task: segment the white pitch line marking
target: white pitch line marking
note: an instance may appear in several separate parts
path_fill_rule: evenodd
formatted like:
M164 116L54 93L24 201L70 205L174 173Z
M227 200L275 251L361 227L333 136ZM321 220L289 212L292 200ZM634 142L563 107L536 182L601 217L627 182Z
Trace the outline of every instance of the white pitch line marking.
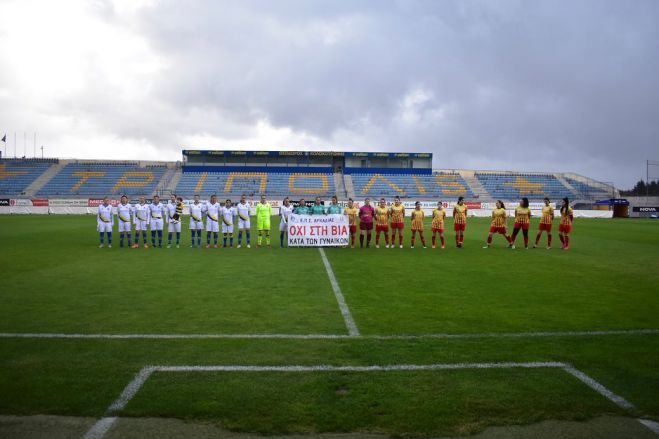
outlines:
M359 336L360 334L355 322L348 307L339 285L330 264L322 247L319 247L319 251L334 293L350 336Z
M53 339L150 339L156 340L201 339L286 339L294 340L299 339L321 340L326 339L332 340L341 339L386 340L446 339L491 338L558 337L578 337L628 335L648 335L659 334L659 329L638 329L634 330L611 330L548 332L478 333L451 333L371 335L319 334L188 334L111 334L95 333L91 334L71 333L0 333L0 338Z
M583 372L576 369L569 364L561 362L502 362L500 363L475 363L431 364L406 364L354 366L320 365L285 365L277 366L239 365L200 365L172 366L162 365L146 366L140 370L124 389L118 398L108 408L106 414L113 415L124 408L154 372L324 372L377 372L400 371L441 370L476 369L537 368L555 368L563 370L576 378L618 406L626 410L635 409L632 404ZM101 439L118 418L108 416L100 419L87 433L83 439ZM636 419L642 424L658 434L659 426L656 422L644 419Z

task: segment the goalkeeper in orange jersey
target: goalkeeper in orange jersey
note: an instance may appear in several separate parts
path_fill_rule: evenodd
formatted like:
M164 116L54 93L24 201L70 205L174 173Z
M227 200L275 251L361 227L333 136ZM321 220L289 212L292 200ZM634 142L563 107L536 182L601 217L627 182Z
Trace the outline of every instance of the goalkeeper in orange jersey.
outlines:
M387 208L385 199L381 198L378 206L375 210L376 224L376 248L379 248L380 233L384 231L385 247L389 249L389 238L388 234L389 230L389 222L390 212L389 208Z
M554 218L554 208L551 206L549 198L545 197L544 200L544 206L542 207L541 218L538 231L536 237L535 241L534 248L537 248L543 231L547 232L547 250L551 249L552 239L552 226Z
M432 223L431 227L432 235L432 248L435 249L436 247L436 235L439 234L441 242L441 248L444 249L445 247L444 226L446 213L440 200L437 205L437 208L433 210L432 217Z
M411 243L411 248L414 248L416 233L418 232L424 249L426 248L426 244L424 234L424 212L421 208L421 204L418 200L415 204L415 209L411 213L411 228L412 232Z
M567 197L563 199L562 205L560 209L561 218L559 226L559 237L562 243L562 250L569 250L569 243L570 239L569 234L571 233L573 221L573 209L569 205L569 200Z
M344 215L348 216L349 224L349 229L351 240L351 248L355 248L355 238L357 230L357 221L359 210L354 206L354 202L352 198L349 198L347 207L344 210Z
M510 239L510 245L512 249L515 249L515 241L520 229L521 229L523 233L525 249L528 249L528 240L529 242L528 234L530 223L531 211L529 207L529 202L528 198L524 197L521 201L519 206L515 210L515 220L514 227L512 235Z
M482 248L489 248L492 242L493 233L497 233L503 235L509 245L511 244L510 238L507 233L507 213L504 204L501 200L497 200L496 204L496 208L492 212L492 219L487 240L487 244Z
M454 207L453 211L454 225L456 245L457 248L462 248L464 237L464 232L466 228L467 217L467 213L468 209L464 202L464 197L460 196L457 203Z
M391 225L391 248L394 248L395 244L396 233L398 232L399 243L399 247L403 249L403 234L404 226L405 208L401 202L400 197L396 196L394 200L394 204L390 207Z

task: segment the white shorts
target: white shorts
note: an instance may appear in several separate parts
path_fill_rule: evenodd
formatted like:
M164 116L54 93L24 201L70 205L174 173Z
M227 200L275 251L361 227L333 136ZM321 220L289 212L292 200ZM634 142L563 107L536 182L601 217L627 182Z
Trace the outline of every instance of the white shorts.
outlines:
M219 223L216 221L209 219L208 218L206 225L206 231L209 232L219 232Z
M135 219L135 230L138 231L147 231L148 222L145 220Z
M204 226L203 221L199 221L191 220L190 225L190 229L193 230L203 230L204 228Z
M107 222L98 221L97 224L97 228L98 232L102 233L105 232L112 232L112 223L109 222L105 223Z
M150 222L150 227L151 231L162 231L163 229L163 219L161 218L158 219L152 218Z
M131 228L131 223L130 221L126 222L119 220L118 223L118 231L121 232L131 232L132 226Z
M230 224L228 225L223 222L222 225L222 233L233 233L234 231L234 224Z
M180 221L174 222L175 221L170 221L168 224L168 232L170 233L175 232L180 233L181 231L181 223Z
M239 230L248 230L251 228L250 219L244 220L240 218L239 218L238 226Z

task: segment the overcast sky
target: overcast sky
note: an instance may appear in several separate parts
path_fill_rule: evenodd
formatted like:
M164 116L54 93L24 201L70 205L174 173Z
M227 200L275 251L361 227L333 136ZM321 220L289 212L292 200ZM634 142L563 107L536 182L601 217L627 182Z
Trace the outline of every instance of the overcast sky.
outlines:
M0 136L6 132L8 156L14 155L14 132L18 132L17 153L22 156L27 131L27 156L33 156L33 133L37 131L37 148L44 144L47 157L180 160L182 149L295 149L314 150L433 152L435 167L532 171L573 171L626 188L645 175L645 159L659 160L659 0L551 0L309 1L68 1L0 0Z

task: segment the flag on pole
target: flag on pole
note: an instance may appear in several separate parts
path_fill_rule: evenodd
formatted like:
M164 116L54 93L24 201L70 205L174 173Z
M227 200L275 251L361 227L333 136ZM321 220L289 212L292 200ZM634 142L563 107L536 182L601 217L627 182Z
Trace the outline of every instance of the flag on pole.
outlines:
M6 143L6 133L1 140Z

